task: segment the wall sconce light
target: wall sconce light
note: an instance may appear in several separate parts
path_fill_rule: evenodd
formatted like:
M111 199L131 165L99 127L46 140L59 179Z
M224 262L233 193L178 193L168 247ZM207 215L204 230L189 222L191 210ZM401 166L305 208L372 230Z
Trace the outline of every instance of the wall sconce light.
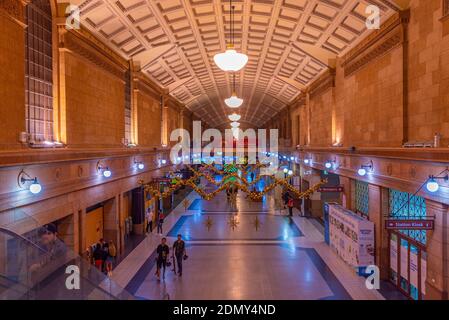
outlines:
M167 162L165 159L162 159L161 162L164 166Z
M100 161L98 161L97 166L97 172L101 173L105 178L107 178L111 177L112 173L108 166L106 166Z
M330 160L326 161L324 165L326 169L330 169L333 168L333 165L336 164L336 160L334 159L335 160Z
M312 159L310 158L304 158L303 160L304 164L309 165L312 163Z
M290 157L290 161L294 161L295 158L292 156Z
M20 188L26 188L26 183L31 182L28 187L29 191L33 194L37 194L41 192L42 188L41 184L39 182L37 177L32 178L32 177L23 170L19 173L18 178L18 184Z
M134 160L134 164L137 169L142 170L146 167L145 166L143 162L141 161Z
M438 180L443 180L448 183L449 179L448 170L445 171L447 172L443 175L436 176L430 175L426 183L426 188L429 192L434 193L438 191L440 186L439 185L437 181Z
M374 170L374 166L372 161L370 161L370 163L365 165L361 165L361 166L358 170L358 175L361 176L365 176L368 172L372 172Z

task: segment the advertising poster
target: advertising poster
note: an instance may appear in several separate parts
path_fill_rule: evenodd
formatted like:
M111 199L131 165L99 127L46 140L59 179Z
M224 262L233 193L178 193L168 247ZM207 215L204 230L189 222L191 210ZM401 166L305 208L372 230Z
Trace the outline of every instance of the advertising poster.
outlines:
M426 283L427 267L427 263L425 254L422 254L421 261L421 291L424 296L426 293Z
M408 280L408 246L405 246L402 242L400 251L401 255L401 262L400 273L401 277L407 280Z
M398 255L397 240L395 239L390 239L390 267L393 271L398 272L397 268L398 264Z
M339 205L333 204L329 206L329 230L330 246L345 262L354 267L363 267L374 264L374 224L360 217L351 211Z
M410 254L410 283L416 288L418 288L419 287L418 282L418 257L417 252L411 251Z

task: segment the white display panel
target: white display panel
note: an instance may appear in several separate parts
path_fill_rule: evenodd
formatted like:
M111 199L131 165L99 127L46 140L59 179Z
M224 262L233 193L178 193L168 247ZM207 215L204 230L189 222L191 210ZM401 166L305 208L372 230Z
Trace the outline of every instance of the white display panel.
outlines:
M362 218L351 211L339 205L330 205L329 210L329 223L330 245L345 262L354 267L364 267L374 264L374 253L375 249L374 244L374 223Z

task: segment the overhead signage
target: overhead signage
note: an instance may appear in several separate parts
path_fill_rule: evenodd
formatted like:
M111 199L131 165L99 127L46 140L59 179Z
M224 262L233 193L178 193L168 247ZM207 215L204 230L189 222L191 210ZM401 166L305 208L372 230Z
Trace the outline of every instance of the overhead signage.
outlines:
M318 190L318 192L323 193L338 192L342 192L344 191L344 187L342 186L329 186L325 187L320 187Z
M405 220L393 219L387 219L385 224L386 228L386 229L393 230L433 230L434 228L434 220L426 219L428 220L415 220L409 219Z

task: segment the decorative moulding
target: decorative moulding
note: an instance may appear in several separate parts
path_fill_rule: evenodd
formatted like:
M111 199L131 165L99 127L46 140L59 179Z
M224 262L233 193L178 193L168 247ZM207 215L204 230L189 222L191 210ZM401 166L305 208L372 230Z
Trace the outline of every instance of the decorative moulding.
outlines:
M404 35L405 31L404 24L407 24L409 20L409 11L405 11L394 15L382 25L381 29L377 30L372 33L358 45L346 54L342 59L342 66L344 69L344 76L347 77L355 73L369 63L387 53L394 48L402 44L405 38Z
M63 26L59 26L59 49L64 51L65 50L85 59L113 75L119 78L125 84L125 74L128 67L127 61L121 58L110 50L97 39L91 35L87 31L77 30L68 30Z
M335 71L333 68L324 74L313 83L310 88L310 96L311 98L315 97L324 93L329 89L335 87Z

